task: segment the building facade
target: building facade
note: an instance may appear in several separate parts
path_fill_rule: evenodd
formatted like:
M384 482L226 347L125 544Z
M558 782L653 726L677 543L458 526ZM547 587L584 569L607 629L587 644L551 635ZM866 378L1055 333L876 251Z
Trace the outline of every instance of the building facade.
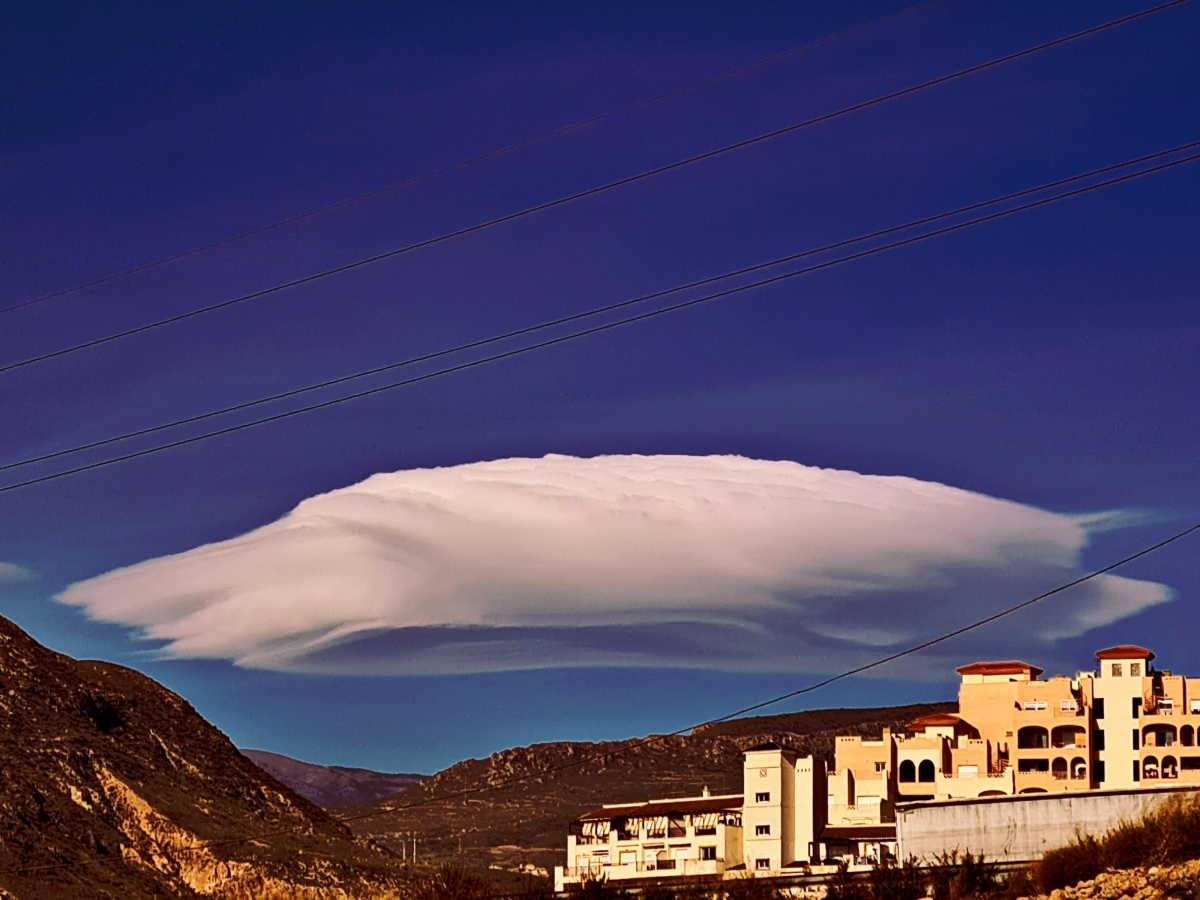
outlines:
M885 729L878 739L837 736L833 767L773 742L744 751L742 795L707 796L602 807L580 818L568 838L567 865L555 871L558 888L590 878L655 878L685 875L781 877L799 871L818 872L838 861L863 866L896 853L896 805L978 800L1041 793L1108 794L1200 785L1200 681L1153 668L1154 654L1145 648L1125 645L1098 651L1095 671L1042 679L1043 669L1018 661L973 663L959 668L958 713L926 715L897 732Z

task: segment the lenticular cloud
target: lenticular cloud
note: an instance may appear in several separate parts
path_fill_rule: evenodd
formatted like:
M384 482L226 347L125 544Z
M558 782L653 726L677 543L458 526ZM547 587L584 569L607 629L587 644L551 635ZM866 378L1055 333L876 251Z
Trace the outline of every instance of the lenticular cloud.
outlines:
M1112 525L1108 517L1062 515L937 484L736 457L614 456L591 458L548 456L374 475L359 484L313 497L279 520L239 537L115 571L71 586L58 599L82 607L95 619L137 627L171 656L226 658L245 666L297 671L443 673L557 666L691 666L740 670L827 671L954 627L1077 576L1077 557L1091 530ZM1082 633L1170 599L1166 587L1106 575L989 630L985 646L993 651Z

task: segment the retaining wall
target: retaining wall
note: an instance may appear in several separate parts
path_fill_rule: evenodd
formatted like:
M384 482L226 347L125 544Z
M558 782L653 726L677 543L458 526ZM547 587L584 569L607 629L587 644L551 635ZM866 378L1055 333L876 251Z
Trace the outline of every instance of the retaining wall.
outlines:
M1135 821L1173 796L1198 796L1200 791L1194 787L1115 791L1023 794L1011 796L898 804L896 810L899 859L912 857L925 864L933 863L942 852L983 854L989 862L1027 862L1039 859L1046 851L1067 845L1077 833L1100 837L1123 821Z

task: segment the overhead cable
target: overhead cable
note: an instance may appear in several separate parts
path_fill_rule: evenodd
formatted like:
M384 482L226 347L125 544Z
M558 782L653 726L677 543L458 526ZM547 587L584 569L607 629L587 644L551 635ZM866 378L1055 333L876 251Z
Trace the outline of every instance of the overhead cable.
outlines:
M1169 2L1098 25L1019 51L828 113L610 182L485 221L256 291L43 354L0 366L0 374L105 344L326 278L541 212L748 147L859 111L1010 62L1134 21L1185 3L1190 0L1169 0Z
M390 383L139 450L18 482L0 486L0 494L194 443L270 423L462 371L617 328L755 289L908 245L1074 197L1200 159L1200 152L1044 198L838 257L774 276L630 316L485 357L472 360ZM571 318L581 318L595 313L585 313ZM19 462L6 466L11 468L24 464ZM841 244L857 243L858 238ZM909 226L897 226L893 231Z
M52 299L101 285L228 245L447 174L548 140L701 88L840 39L935 5L944 0L929 0L861 24L844 31L809 42L703 79L555 129L391 184L213 242L43 295L0 309L0 315Z
M0 472L45 461L198 422L343 384L367 377L489 345L643 303L669 295L758 271L869 240L954 217L965 213L1067 185L1199 147L1199 140L1022 190L856 237L836 242L611 304L516 329L500 334L286 391L60 450L0 465Z

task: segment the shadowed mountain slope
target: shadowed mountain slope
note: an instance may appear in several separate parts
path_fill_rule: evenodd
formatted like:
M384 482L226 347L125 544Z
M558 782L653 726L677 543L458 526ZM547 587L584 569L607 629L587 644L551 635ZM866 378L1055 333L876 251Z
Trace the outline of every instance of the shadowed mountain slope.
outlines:
M505 750L482 760L462 761L397 794L373 802L329 808L337 815L368 816L347 822L358 833L398 850L416 834L421 859L508 867L529 861L545 867L563 862L567 824L583 813L602 804L697 794L706 786L715 793L742 792L742 749L767 740L778 741L832 762L834 739L839 733L878 737L884 727L899 729L921 715L958 709L954 702L885 708L825 710L741 719L700 729L688 736L666 737L643 744L636 740L597 743L559 742ZM483 791L443 802L435 798L486 787ZM524 779L514 785L497 786L511 778ZM388 810L419 803L415 808Z
M259 750L243 749L242 753L267 772L302 796L320 805L366 802L380 798L412 786L424 779L425 775L406 773L382 773L366 769L336 766L325 766L301 761L279 754Z
M0 897L33 898L179 898L340 900L378 897L397 882L398 861L387 852L355 837L327 813L263 772L178 696L137 672L109 663L80 661L52 652L0 616ZM273 832L285 832L250 842L221 842Z

